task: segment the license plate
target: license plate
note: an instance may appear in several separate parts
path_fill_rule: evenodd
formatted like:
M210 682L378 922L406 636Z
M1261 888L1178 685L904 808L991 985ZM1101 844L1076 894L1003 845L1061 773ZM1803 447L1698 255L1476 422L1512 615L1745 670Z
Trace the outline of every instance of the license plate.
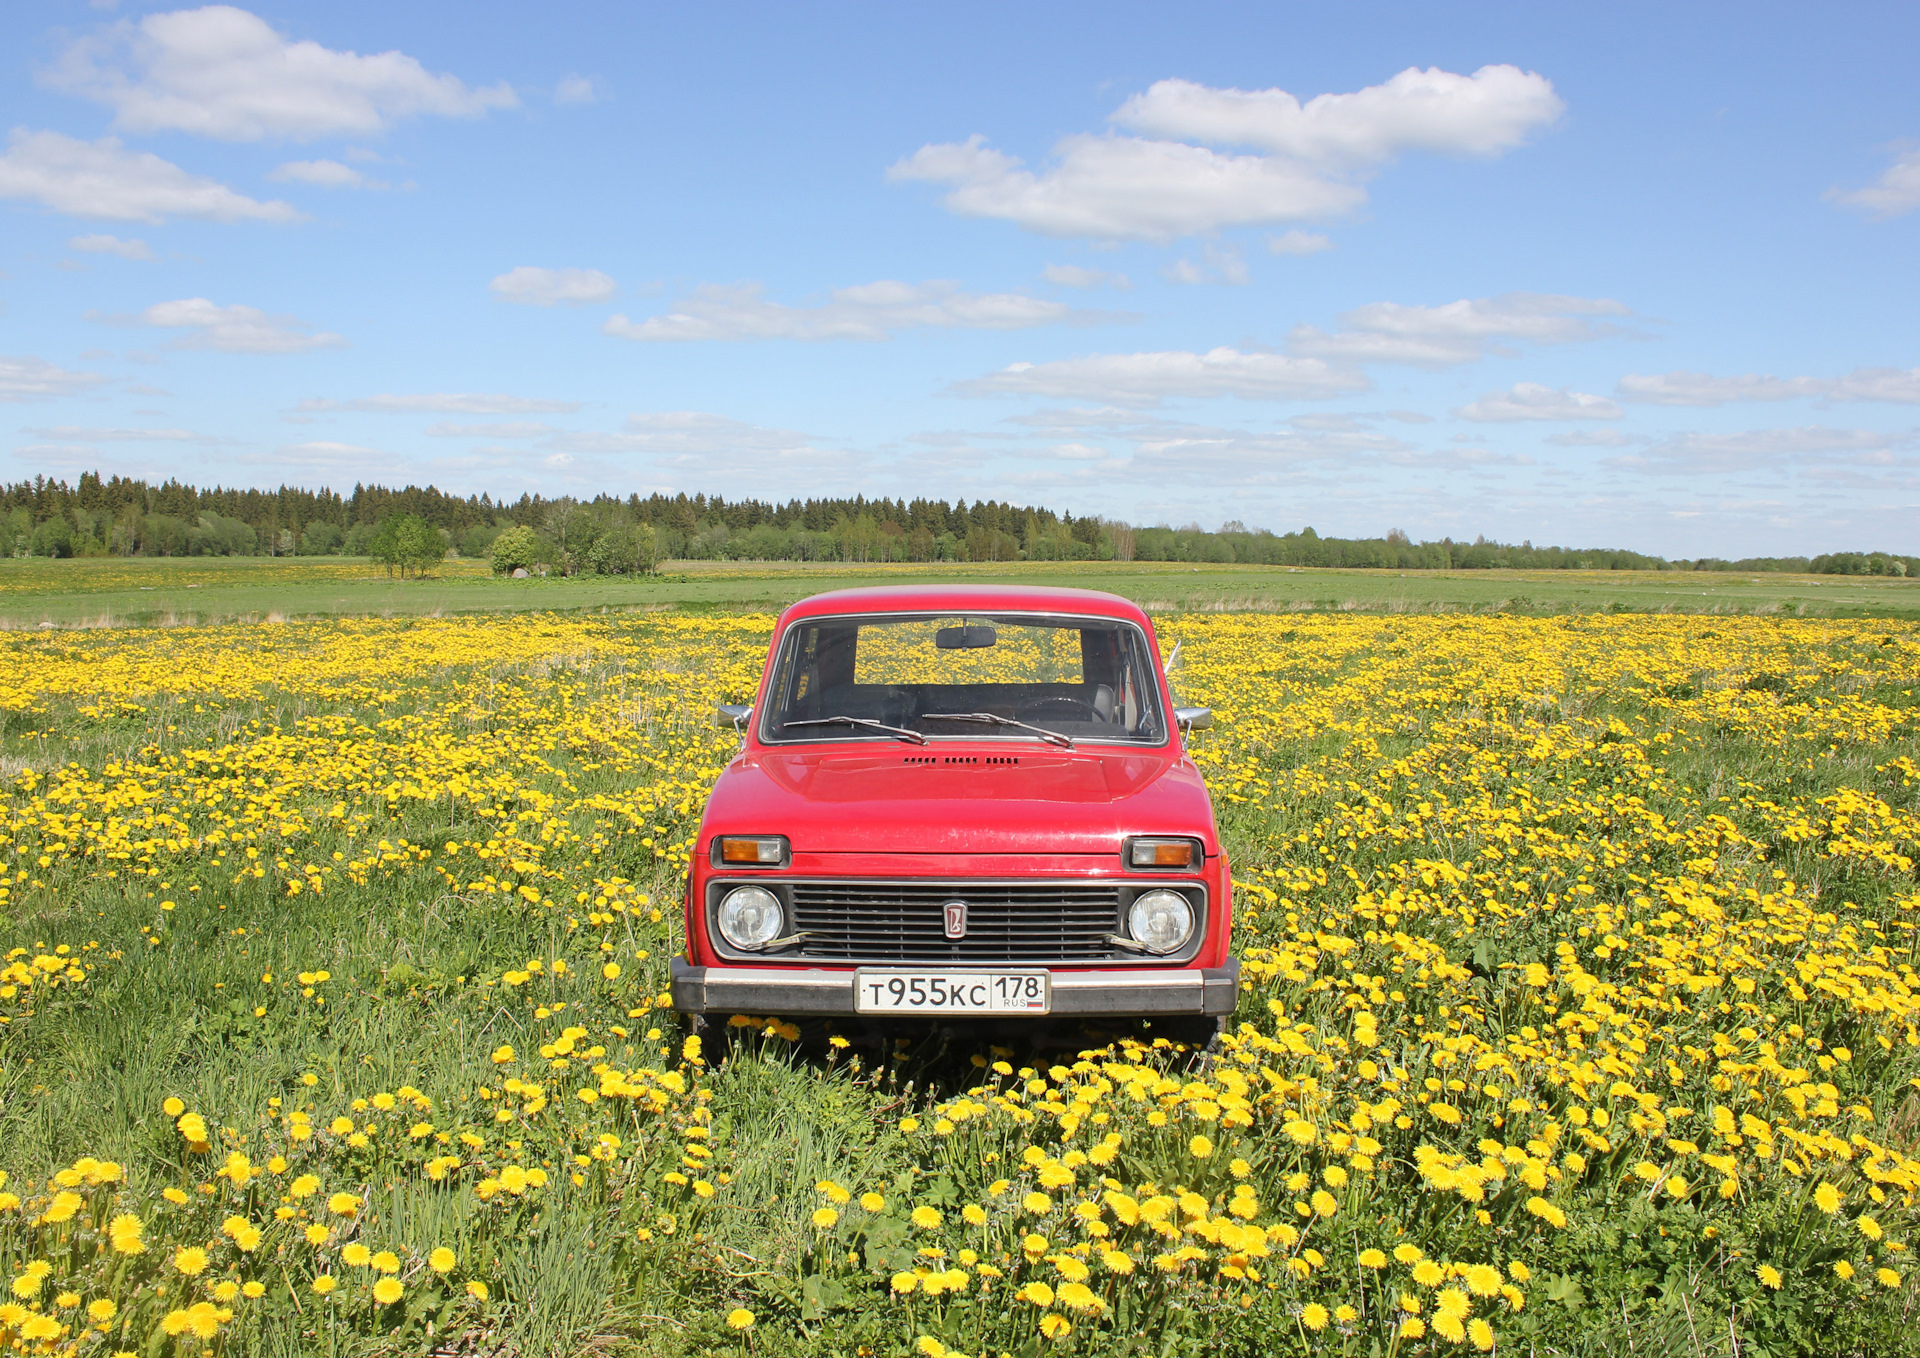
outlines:
M938 971L860 970L855 972L855 1010L859 1013L901 1013L954 1015L1045 1015L1051 1011L1050 973L1043 971Z

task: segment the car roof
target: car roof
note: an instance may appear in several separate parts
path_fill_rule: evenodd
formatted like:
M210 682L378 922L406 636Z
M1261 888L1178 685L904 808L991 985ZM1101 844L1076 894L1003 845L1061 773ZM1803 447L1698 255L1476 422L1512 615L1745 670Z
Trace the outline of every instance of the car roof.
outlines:
M781 623L807 617L869 613L933 612L938 613L1061 613L1120 618L1143 623L1146 617L1136 602L1111 593L1082 589L993 584L933 584L866 587L832 591L812 596L790 606L782 615Z

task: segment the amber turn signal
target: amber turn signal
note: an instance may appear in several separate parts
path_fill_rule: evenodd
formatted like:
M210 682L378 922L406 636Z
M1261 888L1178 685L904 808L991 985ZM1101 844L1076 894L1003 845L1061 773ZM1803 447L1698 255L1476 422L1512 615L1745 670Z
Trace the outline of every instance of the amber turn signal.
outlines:
M752 837L732 836L718 838L715 855L716 861L721 864L761 866L780 866L786 859L786 840L780 836L762 836Z
M1128 856L1129 866L1136 868L1190 868L1195 866L1200 855L1200 846L1190 839L1169 839L1137 838L1130 841Z

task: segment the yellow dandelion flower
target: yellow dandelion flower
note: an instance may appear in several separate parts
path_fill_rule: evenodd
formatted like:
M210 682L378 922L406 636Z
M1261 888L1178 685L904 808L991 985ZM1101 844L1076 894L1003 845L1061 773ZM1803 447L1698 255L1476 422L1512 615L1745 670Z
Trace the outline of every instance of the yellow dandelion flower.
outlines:
M1757 1275L1761 1283L1770 1289L1779 1290L1783 1285L1783 1278L1780 1272L1772 1266L1763 1264L1758 1267Z
M485 1282L478 1280L471 1280L465 1285L465 1290L471 1298L483 1302L489 1299L490 1292L488 1286Z
M1310 1331L1321 1331L1329 1323L1330 1315L1326 1308L1318 1303L1310 1303L1303 1307L1299 1315L1300 1323Z
M943 1217L940 1212L929 1206L922 1205L914 1208L910 1215L910 1219L913 1225L924 1230L930 1230L942 1225Z
M859 1200L862 1209L870 1213L878 1213L884 1210L886 1204L884 1196L876 1192L868 1192L862 1194Z
M173 1260L174 1267L181 1273L193 1277L204 1271L209 1263L206 1251L198 1247L184 1247L177 1251Z
M816 1228L825 1229L833 1227L839 1221L839 1213L833 1207L822 1207L815 1210L811 1216L812 1223Z
M1376 1270L1386 1268L1388 1260L1385 1254L1377 1249L1369 1248L1360 1252L1357 1259L1358 1264L1364 1268Z
M1840 1192L1829 1182L1821 1181L1815 1188L1813 1195L1815 1204L1823 1213L1830 1214L1836 1213L1843 1204L1844 1199Z
M1474 1348L1482 1352L1488 1352L1493 1349L1495 1341L1494 1330L1485 1319L1477 1318L1470 1321L1467 1327L1468 1336Z
M342 1260L351 1266L358 1267L368 1266L372 1259L372 1253L368 1246L360 1242L348 1243L342 1251Z
M335 1291L338 1285L337 1280L330 1275L322 1274L315 1277L311 1284L312 1292L325 1297Z
M1035 1306L1043 1308L1050 1307L1054 1300L1053 1290L1048 1284L1036 1280L1027 1282L1015 1295Z
M1890 1288L1899 1286L1901 1282L1901 1273L1889 1267L1882 1267L1876 1270L1876 1278L1884 1286Z
M404 1288L398 1279L391 1277L383 1277L374 1283L372 1293L376 1301L382 1305L391 1305L399 1301L404 1293Z

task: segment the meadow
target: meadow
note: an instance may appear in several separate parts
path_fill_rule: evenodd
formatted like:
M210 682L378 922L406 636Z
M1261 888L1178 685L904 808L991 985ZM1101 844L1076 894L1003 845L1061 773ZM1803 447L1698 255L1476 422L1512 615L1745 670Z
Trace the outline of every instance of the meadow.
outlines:
M1147 1028L1060 1051L949 1045L798 1050L785 1022L736 1025L724 1054L683 1029L662 994L679 924L675 889L707 787L733 751L709 705L751 696L772 622L764 612L515 614L19 632L0 635L4 969L0 982L0 1339L21 1353L1008 1354L1913 1354L1920 1174L1919 626L1900 618L1205 611L1158 619L1181 701L1212 704L1220 722L1195 738L1233 859L1245 986L1231 1032L1208 1054L1177 1049Z
M354 616L437 616L484 613L681 611L774 612L804 596L830 589L934 579L999 579L1111 591L1135 600L1156 614L1196 610L1265 611L1507 612L1533 616L1578 612L1658 612L1920 619L1920 578L1672 571L1393 571L1141 562L830 563L674 561L655 576L495 579L484 560L448 558L423 579L396 580L378 562L342 557L0 559L0 630L141 625L169 626Z

